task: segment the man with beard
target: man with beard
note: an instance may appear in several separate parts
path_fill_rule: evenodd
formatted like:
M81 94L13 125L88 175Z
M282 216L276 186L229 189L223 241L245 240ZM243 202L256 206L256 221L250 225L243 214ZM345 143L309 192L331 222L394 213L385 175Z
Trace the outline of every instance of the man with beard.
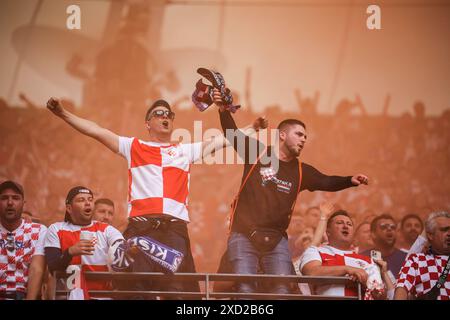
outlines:
M367 221L362 221L364 222L360 223L356 229L355 234L355 238L354 242L355 250L356 252L360 253L369 249L373 247L374 245L370 230L370 223Z
M404 262L407 254L395 247L396 239L396 232L397 226L393 217L388 214L383 214L376 217L371 223L371 236L373 240L374 246L372 249L361 252L362 255L370 256L370 251L375 250L381 252L382 259L386 261L389 272L389 275L393 283L395 283L400 269Z
M47 228L43 225L27 221L21 217L25 203L23 187L14 181L6 181L0 184L0 300L5 299L21 300L24 299L39 299L42 282L46 267L44 253L44 239Z
M414 253L410 254L402 267L396 287L395 296L395 300L404 300L408 298L408 294L417 299L436 300L450 300L450 280L449 271L450 267L449 263L450 249L450 214L447 212L437 212L430 214L425 223L426 236L431 245L426 253Z
M88 271L92 272L99 271L105 272L109 271L108 264L108 250L118 241L124 241L122 234L116 229L108 224L92 220L93 214L93 194L91 190L82 186L78 186L71 189L68 193L66 199L66 212L64 222L58 222L51 225L48 230L45 241L45 254L47 259L50 272L61 271L65 271L69 265L80 265L82 271ZM111 286L110 281L88 280L86 282L87 290L110 290ZM81 236L83 233L88 235L90 239Z
M230 233L227 245L228 256L234 273L243 274L256 274L259 266L265 274L289 275L294 273L291 256L288 247L287 230L296 201L298 193L303 190L310 190L337 191L354 186L368 183L368 178L362 174L351 176L327 176L308 164L302 163L297 159L305 145L307 137L305 124L301 121L296 119L287 119L281 122L277 127L279 134L274 146L267 147L255 139L245 136L237 127L229 111L220 107L220 121L225 135L244 162L243 176L240 188L233 205L233 211L230 218ZM255 282L239 282L238 289L240 293L255 293ZM272 283L271 288L272 292L282 294L290 292L289 286L284 283Z
M400 230L403 242L401 247L400 247L402 251L407 252L409 251L411 247L414 243L423 230L423 224L422 220L418 215L414 214L408 214L402 218L400 226Z
M93 220L94 220L106 223L110 225L112 225L113 220L114 216L115 210L114 202L111 200L107 198L100 198L95 201L93 213Z

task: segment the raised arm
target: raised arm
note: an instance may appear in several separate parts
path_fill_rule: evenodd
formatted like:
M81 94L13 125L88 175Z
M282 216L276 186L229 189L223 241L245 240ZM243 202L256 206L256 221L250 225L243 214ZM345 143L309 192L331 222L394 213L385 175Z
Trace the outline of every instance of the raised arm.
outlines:
M220 91L214 88L213 98L214 104L217 106L220 112L220 120L224 135L214 137L213 139L203 142L203 156L206 156L219 149L232 145L246 163L250 163L248 158L250 142L254 142L258 149L256 150L263 150L264 146L255 138L248 137L261 129L267 128L268 122L264 117L260 117L255 120L252 125L247 126L242 129L238 129L229 111L225 109L221 96ZM238 150L237 145L243 145L245 146L244 150ZM232 134L227 134L227 129L230 129Z
M428 242L425 228L424 228L423 232L419 235L413 244L408 251L406 259L412 254L415 253L422 253L427 246L428 246Z
M229 111L225 110L226 111L220 111L220 120L221 124L225 137L233 147L238 154L244 161L246 164L255 162L256 158L253 159L251 156L257 156L261 152L265 150L265 145L256 139L247 135L239 129L237 127ZM250 147L256 147L256 150L254 150ZM257 152L250 152L255 151Z
M203 149L203 157L207 156L212 153L226 147L230 146L231 144L224 135L219 135L207 140L203 141L202 147ZM243 128L237 129L242 133L247 136L251 136L257 132L261 129L267 128L268 124L268 120L264 117L259 117L252 123Z
M319 208L320 210L320 219L318 224L315 230L313 238L311 244L311 246L320 246L326 230L327 222L328 218L333 211L335 211L335 206L331 203L327 202L323 202L325 203L320 204Z
M50 98L47 103L47 108L54 114L66 122L75 129L83 134L95 139L103 144L115 153L119 153L119 136L111 131L101 127L96 123L86 119L81 118L77 116L65 109L61 104L59 100L54 98Z

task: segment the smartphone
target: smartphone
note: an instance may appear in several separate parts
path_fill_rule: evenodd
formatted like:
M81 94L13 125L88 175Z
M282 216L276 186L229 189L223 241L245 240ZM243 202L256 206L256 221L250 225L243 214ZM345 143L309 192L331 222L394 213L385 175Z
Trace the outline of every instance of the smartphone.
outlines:
M377 260L382 260L381 252L380 251L372 250L371 249L370 254L372 259Z

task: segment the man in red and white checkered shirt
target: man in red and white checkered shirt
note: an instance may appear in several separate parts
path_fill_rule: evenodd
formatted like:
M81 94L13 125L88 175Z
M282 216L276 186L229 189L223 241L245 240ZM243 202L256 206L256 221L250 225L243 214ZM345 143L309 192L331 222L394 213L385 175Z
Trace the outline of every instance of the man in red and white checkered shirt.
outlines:
M429 250L425 253L415 253L410 255L402 266L396 286L395 297L396 300L404 300L408 298L408 294L413 297L419 299L424 299L424 295L428 294L438 282L448 262L450 251L450 214L447 212L437 212L431 214L426 221L425 228L430 246ZM450 300L450 275L447 276L442 286L438 291L437 300Z
M24 192L22 186L15 182L11 181L6 181L0 184L0 300L5 299L21 300L22 299L38 299L41 291L42 281L46 267L44 253L44 239L47 228L40 224L26 221L21 217L23 210L24 202Z

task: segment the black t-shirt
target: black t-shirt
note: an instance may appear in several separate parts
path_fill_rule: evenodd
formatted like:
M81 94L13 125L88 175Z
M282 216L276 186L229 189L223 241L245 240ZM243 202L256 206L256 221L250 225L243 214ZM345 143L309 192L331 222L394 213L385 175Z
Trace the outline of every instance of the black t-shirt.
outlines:
M279 160L278 171L274 171L270 164L262 164L258 160L239 197L237 207L233 218L231 230L246 234L259 227L276 229L285 232L289 224L292 211L291 209L297 195L299 180L299 160L295 158L288 162ZM272 151L272 146L266 149L264 145L247 136L244 137L244 133L237 131L233 137L227 136L225 129L238 129L229 111L220 112L221 125L227 138L245 162L242 183L255 162L249 154L249 146L257 144L257 155L266 150L269 158ZM352 186L351 177L329 176L323 174L309 164L301 163L302 178L300 190L309 190L338 191ZM242 150L238 148L238 141L241 137L245 142L245 146Z

